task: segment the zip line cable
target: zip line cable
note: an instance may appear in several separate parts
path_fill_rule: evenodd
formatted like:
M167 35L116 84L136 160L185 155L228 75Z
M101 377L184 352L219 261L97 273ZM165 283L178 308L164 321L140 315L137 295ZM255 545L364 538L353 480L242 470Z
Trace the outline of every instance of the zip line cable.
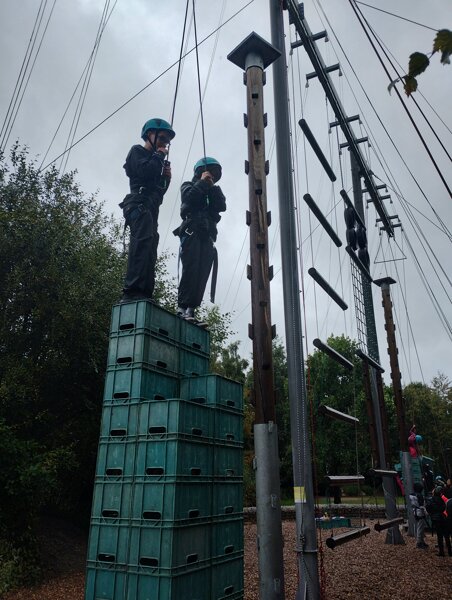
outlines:
M92 57L96 49L96 44L92 48L90 55L71 96L64 112L56 129L44 155L39 166L39 170L42 170L42 167L53 144L56 138L67 114L69 110L73 100L89 66L91 63ZM102 32L105 28L111 16L113 11L116 6L118 0L116 0L114 5L111 10L104 24Z
M415 184L435 215L438 221L442 226L447 236L452 240L452 235L431 203L423 189L398 148L370 98L348 57L325 12L320 4L316 1L335 39L357 82L376 117L403 164L407 170ZM368 130L371 131L359 102L345 72L343 72L353 96L361 113ZM373 143L378 148L384 162L387 164L383 154L378 145L374 137ZM321 21L323 19L319 14Z
M157 76L142 88L90 130L75 142L64 152L59 155L50 162L46 164L43 168L39 169L39 172L45 170L59 159L68 151L85 139L126 106L163 76L167 73L179 63L179 60L176 60ZM211 32L199 42L198 47L206 41L216 33L216 32L227 24L254 2L256 0L248 0L250 1L237 11L222 24ZM182 58L184 58L190 54L196 49L193 47L188 51L186 52Z
M96 36L93 53L91 55L90 60L90 64L87 70L72 122L65 149L73 142L76 134L84 106L91 79L101 40L108 16L108 11L110 3L110 0L105 0L104 7ZM66 169L70 154L70 149L61 161L60 172L64 173ZM116 1L113 10L116 5Z
M201 90L200 69L199 62L198 45L197 30L196 19L195 0L192 0L193 19L194 27L195 46L196 54L197 75L199 100L200 110L201 126L202 134L203 148L204 158L206 158L206 150L205 133L204 120L202 98Z
M434 28L418 22L412 20L404 17L379 8L365 3L358 0L355 0L357 4L359 4L375 10L389 15L400 19L414 24L427 29L437 32L439 30Z
M452 199L452 191L445 179L443 174L431 152L429 147L413 118L399 91L395 85L394 88L401 104L404 109L428 155L443 184ZM348 0L365 34L389 80L392 81L391 76L368 32L364 23L366 24L368 29L371 30L371 27L359 8L355 4L356 0Z
M14 125L32 74L44 40L55 6L57 0L54 0L37 49L24 86L24 81L37 39L38 34L47 5L47 0L45 1L40 17L38 10L38 15L36 19L32 34L20 72L7 113L2 130L3 136L0 145L1 150L5 150ZM41 2L40 8L44 4Z

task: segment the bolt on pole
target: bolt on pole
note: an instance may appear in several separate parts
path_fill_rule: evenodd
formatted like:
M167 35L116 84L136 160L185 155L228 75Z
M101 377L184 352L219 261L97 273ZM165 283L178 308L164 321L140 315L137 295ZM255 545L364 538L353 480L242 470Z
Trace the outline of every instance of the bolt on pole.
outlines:
M246 215L246 221L250 229L250 264L248 268L248 278L251 284L252 323L249 327L249 336L253 342L253 362L255 419L254 432L256 484L257 538L260 600L284 600L283 543L282 536L278 443L278 434L275 419L275 402L272 345L274 331L271 322L270 282L272 270L269 265L268 238L268 227L270 223L270 214L267 210L266 183L268 164L265 159L265 140L264 131L266 117L263 110L263 88L265 81L265 70L281 53L254 32L228 55L228 59L245 71L244 79L247 89L247 113L244 120L248 135L248 160L245 168L249 183L249 210Z

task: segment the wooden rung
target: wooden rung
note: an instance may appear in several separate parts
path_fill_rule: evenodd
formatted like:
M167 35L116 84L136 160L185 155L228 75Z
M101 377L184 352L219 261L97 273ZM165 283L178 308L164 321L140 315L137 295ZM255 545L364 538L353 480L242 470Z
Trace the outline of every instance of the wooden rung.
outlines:
M336 176L333 171L327 159L321 149L308 125L305 119L299 119L299 124L306 138L310 144L318 159L328 176L332 182L336 181Z
M368 470L368 472L369 476L374 477L383 477L387 476L396 477L398 474L398 472L394 470L374 469L373 468Z
M370 531L370 527L366 526L365 527L361 527L351 531L327 538L326 544L329 548L333 549L338 546L368 534Z
M343 421L348 423L355 424L359 423L359 419L350 415L346 414L325 405L320 405L318 409L320 413L321 413L334 419Z
M356 355L380 372L383 373L385 372L381 365L375 360L366 354L360 349L359 349L355 351Z
M343 310L347 310L348 306L345 302L329 284L318 272L313 266L308 271L309 274L322 288Z
M304 194L303 198L310 209L316 217L325 230L337 247L342 247L342 242L326 218L318 207L310 194Z
M357 484L362 482L366 479L361 475L354 475L352 476L326 476L324 477L327 482L330 486L334 486L352 484Z
M383 530L389 529L391 527L396 526L403 523L404 522L404 518L403 517L399 517L389 520L385 521L381 523L379 522L374 525L374 529L379 532Z
M353 250L350 246L346 246L345 250L361 272L371 284L373 281L372 277L370 273L363 263L355 253Z
M352 363L342 355L332 348L326 344L321 341L321 340L317 338L313 340L313 345L317 348L322 351L326 354L331 358L349 370L353 370L354 367Z

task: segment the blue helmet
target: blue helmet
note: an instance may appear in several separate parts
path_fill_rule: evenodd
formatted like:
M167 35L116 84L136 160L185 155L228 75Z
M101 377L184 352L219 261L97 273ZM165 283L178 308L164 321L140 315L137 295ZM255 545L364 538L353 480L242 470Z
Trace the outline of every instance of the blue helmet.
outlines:
M141 137L145 142L147 139L147 133L151 130L159 131L163 131L167 132L171 140L175 137L175 132L170 124L166 121L160 118L153 118L145 122L142 128L141 133Z
M415 440L416 443L421 443L423 440L422 436L420 435L416 435Z
M198 169L207 170L209 166L214 166L219 167L220 171L222 167L216 158L206 156L206 157L203 158L197 161L194 166L194 173L198 175Z

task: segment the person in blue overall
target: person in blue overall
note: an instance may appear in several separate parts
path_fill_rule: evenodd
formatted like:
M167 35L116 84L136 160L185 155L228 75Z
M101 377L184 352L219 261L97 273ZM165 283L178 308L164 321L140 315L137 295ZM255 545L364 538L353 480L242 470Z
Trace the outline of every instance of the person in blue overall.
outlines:
M128 153L124 167L130 182L130 192L119 206L123 209L126 227L130 227L130 238L127 271L124 282L123 295L120 302L125 302L152 298L155 282L155 268L159 238L158 231L158 221L159 209L171 180L171 168L166 158L170 141L174 138L175 133L168 121L158 118L152 118L145 123L140 133L145 145L134 145Z
M182 274L178 289L178 315L188 320L195 320L195 309L201 305L208 279L213 266L211 293L211 301L214 302L215 293L217 262L217 253L214 244L217 238L217 224L221 218L220 213L226 211L226 199L221 189L216 183L220 180L222 173L222 166L214 157L205 157L196 162L194 166L194 176L192 180L183 183L181 187L181 209L180 214L183 222L173 233L180 237L180 258L182 265Z

